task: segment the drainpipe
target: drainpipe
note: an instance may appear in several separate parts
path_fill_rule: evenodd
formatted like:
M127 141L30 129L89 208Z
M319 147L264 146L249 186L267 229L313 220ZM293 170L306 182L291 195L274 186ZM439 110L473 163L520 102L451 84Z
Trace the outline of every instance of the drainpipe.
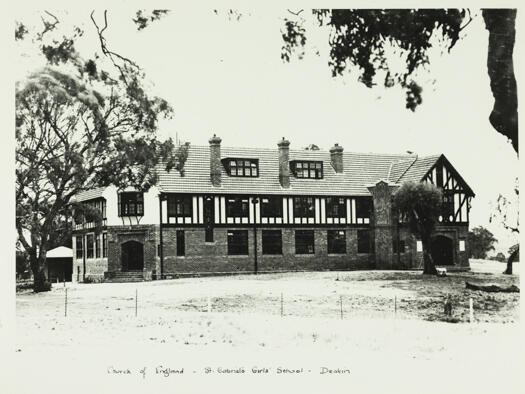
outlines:
M163 277L163 270L164 272L163 266L164 262L163 245L163 226L162 219L163 215L162 206L162 202L164 198L164 195L160 194L159 195L159 226L159 230L160 246L159 244L160 252L160 279L164 278Z
M253 216L254 224L253 228L254 240L254 274L258 274L257 249L257 237L256 216L256 206L259 201L257 197L252 198L253 208L254 215Z

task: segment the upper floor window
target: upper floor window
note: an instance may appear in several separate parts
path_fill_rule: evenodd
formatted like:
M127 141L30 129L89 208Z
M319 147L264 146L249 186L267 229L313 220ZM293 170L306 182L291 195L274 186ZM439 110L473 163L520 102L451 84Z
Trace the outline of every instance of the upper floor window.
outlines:
M326 200L326 216L333 218L339 218L346 217L346 199L338 197L328 197Z
M283 203L282 197L278 196L270 196L261 198L261 217L282 217Z
M372 197L360 197L356 199L356 218L358 219L358 223L362 222L364 223L368 223L371 216L373 206Z
M245 177L256 177L259 175L258 166L258 159L243 159L231 158L227 158L222 160L226 170L230 176Z
M124 192L119 194L119 216L143 216L144 212L143 192Z
M98 219L105 220L106 218L106 199L95 199L97 200L86 201L82 203L83 208L75 209L74 218L75 224L81 224L85 221L87 223L94 222L98 215Z
M453 221L454 217L454 194L448 193L443 193L443 194L442 216L444 221Z
M297 178L301 178L322 179L323 177L323 162L319 161L293 161L289 164L291 164L291 169L293 173Z
M249 213L249 199L246 197L229 197L226 201L226 215L229 217L248 217Z
M294 217L309 218L313 218L315 215L314 197L294 197L294 206L293 204Z
M188 195L168 195L168 216L175 217L188 217L192 216L192 196Z

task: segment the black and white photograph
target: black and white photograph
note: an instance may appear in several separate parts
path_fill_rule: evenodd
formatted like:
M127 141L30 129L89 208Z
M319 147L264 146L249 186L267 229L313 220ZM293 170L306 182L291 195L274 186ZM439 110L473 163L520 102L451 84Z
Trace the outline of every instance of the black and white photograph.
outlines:
M382 6L345 3L327 9L306 2L277 5L220 2L197 4L175 2L158 7L147 2L9 6L6 19L9 48L4 127L8 136L2 155L7 217L4 227L6 306L0 325L8 335L2 393L166 392L173 393L291 392L400 393L523 393L523 350L520 315L518 87L522 78L523 34L519 24L523 10L516 4L486 5L458 4L453 8L416 8L415 4Z

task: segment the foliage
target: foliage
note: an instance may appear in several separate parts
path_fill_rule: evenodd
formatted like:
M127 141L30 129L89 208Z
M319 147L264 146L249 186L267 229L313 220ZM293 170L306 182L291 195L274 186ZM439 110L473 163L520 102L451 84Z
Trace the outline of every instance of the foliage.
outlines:
M488 230L481 226L476 226L468 233L469 255L470 258L482 259L486 258L488 252L495 249L494 245L497 241L493 234Z
M440 40L446 50L450 51L460 38L460 33L473 20L469 10L443 9L313 9L312 14L320 26L327 26L330 30L329 36L330 52L328 64L333 76L343 75L346 71L357 71L359 81L369 88L379 84L389 88L396 85L404 89L406 93L406 108L413 111L423 102L421 85L416 82L418 71L430 65L428 54L434 39ZM496 130L511 140L514 149L518 153L517 92L512 60L515 37L515 25L516 9L484 9L482 12L486 27L489 31L489 40L487 68L495 101L489 120ZM281 51L282 61L289 62L295 52L300 60L304 57L304 48L307 41L307 33L304 27L305 18L302 10L295 13L288 10L290 14L284 18L284 26L281 31L284 44ZM403 59L406 67L400 71L393 68L389 63L388 51L393 49Z
M187 153L174 152L173 141L159 141L156 133L160 119L171 116L172 110L169 104L161 98L149 96L144 87L144 74L134 62L109 49L103 34L108 25L107 12L104 12L104 26L100 28L91 12L91 19L96 28L103 55L86 60L75 50L75 42L84 32L76 26L71 35L63 35L60 41L48 36L59 26L60 20L53 15L51 20L43 18L44 31L34 33L32 40L37 46L49 65L30 74L27 79L16 84L16 226L20 243L28 253L35 280L35 292L43 288L45 279L43 270L47 251L61 243L70 233L71 202L74 194L99 186L115 185L119 188L131 186L139 190L147 190L158 182L157 167L162 161L168 171L174 167L182 171L184 163Z
M489 260L497 261L500 262L504 262L506 261L506 257L505 256L502 252L498 252L495 256L490 257Z
M304 150L320 150L319 146L315 144L309 144L308 146L304 147Z
M137 30L142 30L148 26L151 23L160 19L171 11L164 9L154 9L149 16L146 14L146 10L138 10L134 19L133 17L133 21L137 26Z
M424 264L424 273L429 274L437 274L430 252L431 237L438 221L442 208L442 194L441 190L432 184L423 182L406 182L395 193L393 197L393 210L404 219L407 223L413 233L421 238L423 248Z
M511 246L508 251L509 255L512 255L513 253L517 253L514 259L514 262L519 262L519 244L514 244L516 245Z
M497 199L497 204L495 212L491 214L489 221L497 220L500 221L504 228L512 233L519 234L519 183L518 178L516 178L514 188L514 195L512 199L506 197L500 194Z
M26 251L21 251L17 250L16 253L16 272L17 276L22 276L27 273L30 268L29 263L29 257Z

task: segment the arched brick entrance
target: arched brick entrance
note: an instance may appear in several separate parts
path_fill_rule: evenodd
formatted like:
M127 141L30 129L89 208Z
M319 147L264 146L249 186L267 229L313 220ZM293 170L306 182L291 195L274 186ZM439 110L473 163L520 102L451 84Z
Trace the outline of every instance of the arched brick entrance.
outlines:
M454 242L452 238L442 235L438 235L432 239L431 250L431 254L435 265L454 265L455 263Z
M122 271L143 270L144 266L144 247L142 243L135 241L129 241L121 244L121 257Z

